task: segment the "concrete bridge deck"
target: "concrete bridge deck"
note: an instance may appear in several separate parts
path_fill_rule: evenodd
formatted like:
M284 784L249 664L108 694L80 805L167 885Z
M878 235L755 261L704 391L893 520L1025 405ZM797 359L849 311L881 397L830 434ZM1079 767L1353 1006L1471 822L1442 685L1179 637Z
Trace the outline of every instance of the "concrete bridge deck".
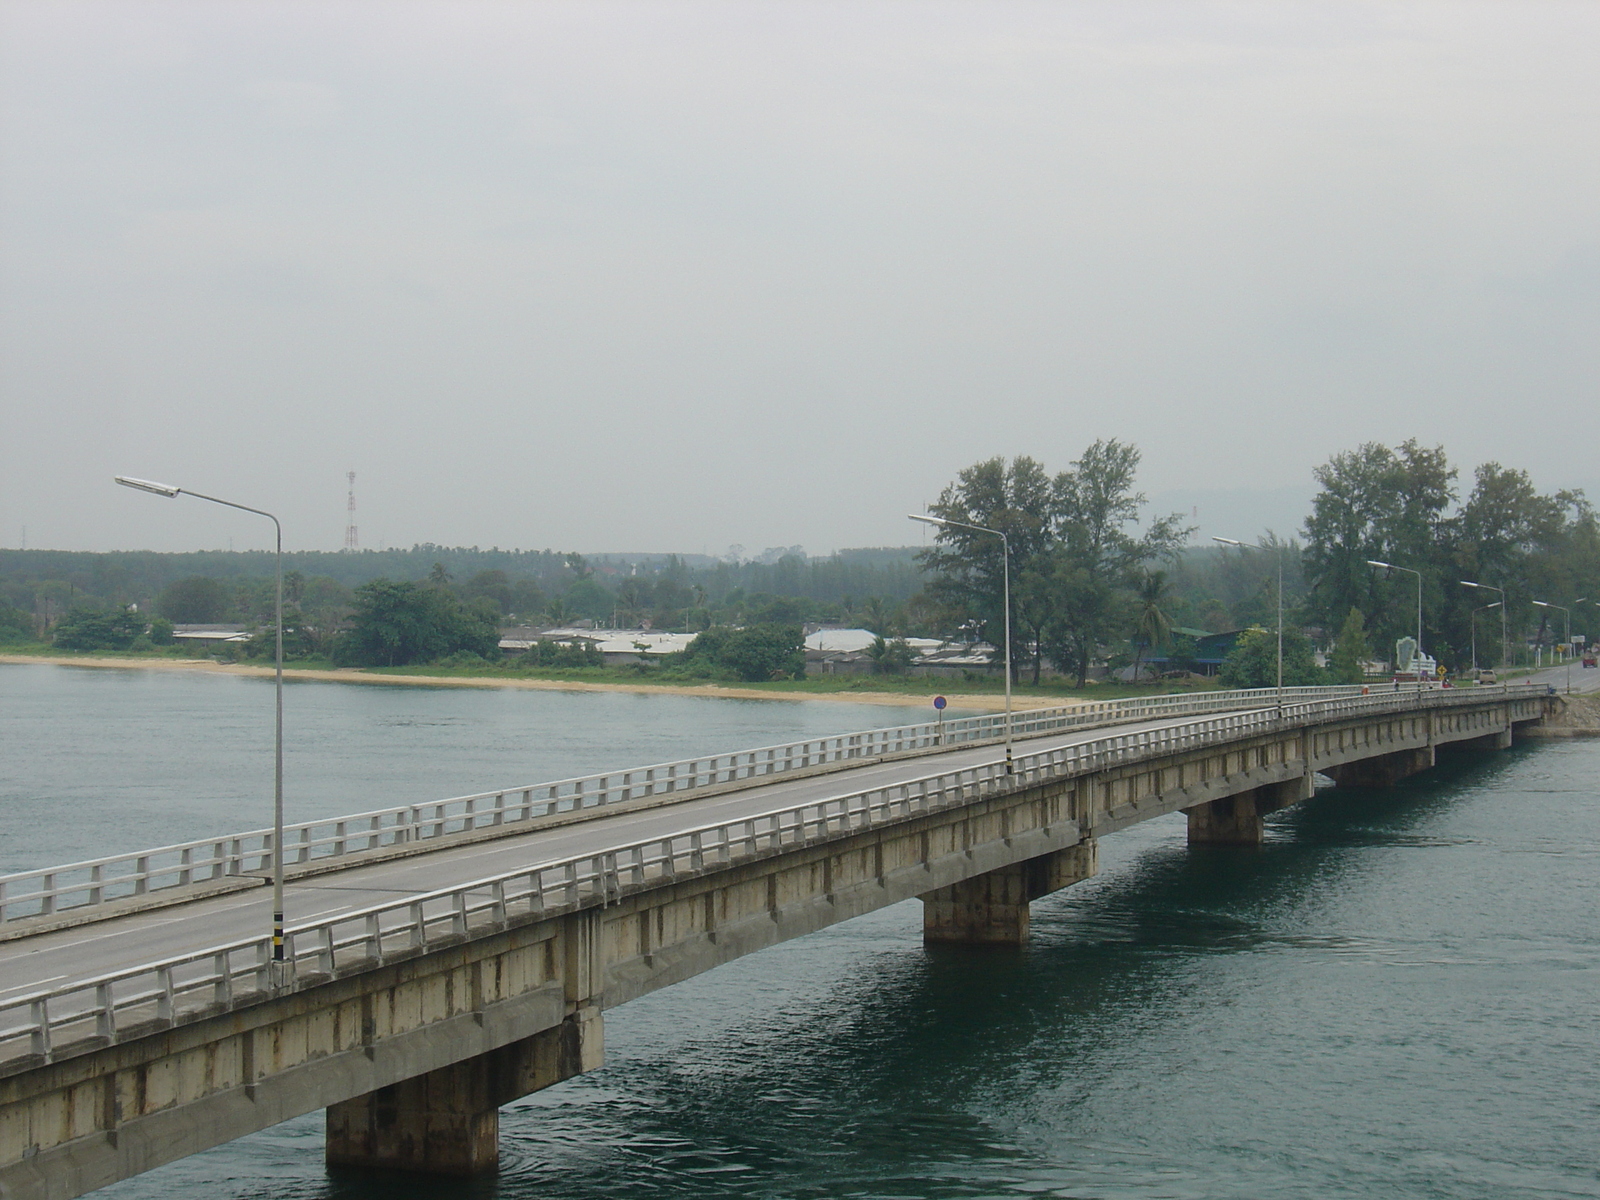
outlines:
M286 884L286 923L291 928L335 918L407 896L429 895L465 881L512 873L535 865L584 858L691 829L740 821L837 797L1001 762L994 744L932 751L913 757L821 776L758 782L737 791L636 811L591 811L582 822L460 846L418 846L415 853L367 866L356 865ZM0 1004L12 995L110 973L252 936L271 925L270 889L259 887L237 894L201 899L0 944ZM1022 743L1029 756L1088 744L1106 736L1101 729L1028 739ZM1192 723L1188 716L1119 726L1119 734L1134 735Z
M0 943L0 1197L68 1197L315 1108L328 1107L329 1162L462 1173L493 1168L496 1106L599 1064L602 1010L762 947L912 896L923 897L928 940L1015 942L1025 938L1029 901L1094 873L1096 837L1164 812L1188 811L1191 841L1258 842L1263 814L1308 796L1318 770L1346 783L1382 784L1431 765L1437 746L1509 746L1514 725L1543 719L1544 695L1505 687L1452 693L1300 696L1288 707L1146 718L1113 728L1055 730L1022 742L1013 776L994 742L894 755L820 774L796 772L673 797L645 796L488 839L437 840L302 877L289 887L290 961L280 973L265 958L266 890L199 896L139 912L106 907L104 918Z

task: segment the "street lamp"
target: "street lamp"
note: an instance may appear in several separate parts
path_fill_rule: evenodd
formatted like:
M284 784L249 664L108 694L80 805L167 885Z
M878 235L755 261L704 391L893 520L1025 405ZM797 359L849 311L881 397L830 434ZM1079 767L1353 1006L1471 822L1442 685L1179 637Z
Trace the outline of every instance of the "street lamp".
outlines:
M1276 658L1277 688L1277 717L1281 721L1283 717L1284 700L1283 691L1283 546L1277 545L1277 654ZM1241 549L1266 551L1266 547L1243 543L1237 540L1213 536L1214 541Z
M1579 604L1588 603L1600 608L1600 600L1595 600L1585 597L1580 597L1574 601L1574 608ZM1570 647L1571 652L1576 656L1577 652L1576 647ZM1590 644L1586 640L1586 645Z
M1003 531L974 524L921 514L907 514L912 520L940 527L959 527L993 535L1001 538L1003 554L1003 572L1005 699L1005 768L1008 775L1014 774L1013 748L1011 615L1009 597L1009 539Z
M265 517L273 522L276 532L275 655L276 714L275 733L274 810L272 849L273 905L273 961L280 965L284 960L283 833L283 588L281 523L273 514L230 501L169 485L136 478L117 476L114 482L123 486L170 498L183 494ZM281 978L282 970L280 966L275 968Z
M1570 610L1566 607L1535 600L1531 603L1538 607L1558 609L1564 613L1565 629L1565 636L1568 649L1568 656L1566 664L1566 693L1571 695L1571 635Z
M1376 560L1366 560L1368 566L1392 571L1397 570L1415 575L1417 579L1417 615L1416 660L1415 667L1419 696L1422 690L1421 661L1423 652L1422 645L1423 610L1422 597L1422 576L1419 571Z
M1475 679L1478 668L1476 658L1476 629L1475 618L1477 612L1493 608L1500 608L1503 602L1497 601L1490 604L1474 608L1469 616L1469 621L1471 629L1472 663Z
M1502 660L1501 667L1502 671L1509 669L1509 654L1506 609L1506 595L1503 589L1494 586L1472 581L1461 580L1459 585L1477 589L1488 590L1496 592L1500 598L1502 633Z

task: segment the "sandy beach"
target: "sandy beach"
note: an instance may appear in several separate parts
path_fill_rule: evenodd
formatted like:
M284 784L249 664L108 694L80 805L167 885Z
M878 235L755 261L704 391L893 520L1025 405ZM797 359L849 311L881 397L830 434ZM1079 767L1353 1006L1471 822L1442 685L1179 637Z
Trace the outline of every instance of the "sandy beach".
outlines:
M704 696L720 698L881 704L925 709L939 689L931 687L926 695L862 691L798 694L714 684L676 686L642 683L577 681L488 677L474 678L370 674L359 668L331 670L285 667L284 678L367 685L486 688ZM15 654L0 654L0 663L27 663L98 669L166 670L264 677L273 676L272 667L241 664L223 664L207 659L128 659ZM991 694L967 694L945 691L951 708L987 711L1003 710L1004 697ZM1014 698L1014 709L1057 707L1072 703L1069 698L1021 696Z

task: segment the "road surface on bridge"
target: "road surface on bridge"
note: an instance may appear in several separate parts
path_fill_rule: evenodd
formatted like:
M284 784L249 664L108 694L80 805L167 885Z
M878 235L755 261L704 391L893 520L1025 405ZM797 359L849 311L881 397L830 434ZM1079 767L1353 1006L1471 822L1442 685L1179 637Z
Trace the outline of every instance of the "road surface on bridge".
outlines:
M1547 685L1554 687L1558 693L1566 693L1570 678L1571 693L1576 694L1600 694L1600 668L1583 668L1580 661L1575 661L1570 664L1540 670L1526 677L1536 686Z
M384 862L350 866L285 884L288 927L539 865L598 853L664 835L757 816L802 804L1003 761L1003 747L991 743L947 749L810 776L757 781L737 790L630 811L600 811L576 823L453 847L430 848ZM64 987L81 980L263 934L271 925L271 889L265 888L184 902L0 944L0 1000L39 989ZM1194 713L1180 716L1059 732L1019 741L1020 751L1030 754L1194 722ZM1232 710L1230 717L1265 709Z

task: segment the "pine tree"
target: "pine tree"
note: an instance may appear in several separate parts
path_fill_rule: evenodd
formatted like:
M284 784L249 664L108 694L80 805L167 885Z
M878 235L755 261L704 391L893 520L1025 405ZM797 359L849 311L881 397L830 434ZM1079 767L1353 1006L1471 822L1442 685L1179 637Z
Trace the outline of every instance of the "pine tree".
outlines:
M1329 663L1331 682L1341 684L1358 684L1363 682L1364 674L1361 663L1371 655L1366 635L1364 616L1358 608L1351 608L1341 627L1335 647Z

